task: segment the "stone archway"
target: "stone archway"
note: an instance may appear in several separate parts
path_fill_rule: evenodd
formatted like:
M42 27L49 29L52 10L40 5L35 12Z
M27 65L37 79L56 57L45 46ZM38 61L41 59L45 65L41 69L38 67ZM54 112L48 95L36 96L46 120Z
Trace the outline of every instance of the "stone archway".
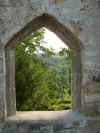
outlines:
M17 33L12 37L10 41L6 44L4 52L5 54L5 64L6 82L4 82L5 84L6 90L6 94L4 100L4 106L1 106L2 110L3 110L2 114L3 116L3 120L6 116L6 112L8 117L9 116L16 114L16 100L15 91L14 66L14 49L20 41L21 41L33 31L35 31L42 27L45 27L49 29L54 32L57 36L69 46L72 51L72 110L79 111L82 109L82 103L81 92L82 84L81 86L82 75L82 71L81 54L81 50L82 46L80 40L67 28L62 24L54 17L50 15L46 14L44 14L40 16L35 18ZM3 90L4 92L5 94L5 90ZM2 108L3 107L5 108Z

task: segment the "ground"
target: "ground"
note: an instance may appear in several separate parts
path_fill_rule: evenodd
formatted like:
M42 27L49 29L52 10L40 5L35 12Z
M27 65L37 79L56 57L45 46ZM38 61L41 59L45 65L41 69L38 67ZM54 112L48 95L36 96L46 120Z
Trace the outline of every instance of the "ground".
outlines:
M85 133L98 133L99 129L100 131L99 124L100 124L99 117L97 121L95 117L94 119L92 118L83 116L83 115L77 112L73 112L70 110L66 110L68 111L39 111L21 112L17 112L15 116L9 117L8 120L0 125L0 133ZM95 122L96 127L93 127L93 126Z

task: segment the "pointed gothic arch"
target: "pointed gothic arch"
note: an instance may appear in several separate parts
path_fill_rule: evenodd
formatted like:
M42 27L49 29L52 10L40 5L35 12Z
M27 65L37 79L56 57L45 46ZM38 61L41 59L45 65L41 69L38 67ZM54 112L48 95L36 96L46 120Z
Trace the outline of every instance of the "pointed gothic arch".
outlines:
M41 28L41 27L45 27L49 29L57 35L65 44L69 46L69 47L72 51L72 110L80 111L82 108L81 94L82 87L81 83L82 77L82 71L81 54L82 44L78 38L65 26L59 22L56 18L52 16L47 14L42 14L44 15L39 16L34 19L23 28L11 38L11 40L7 43L5 47L6 53L6 74L6 104L7 116L10 116L16 114L16 101L14 79L15 81L14 76L14 49L18 44L21 41L31 33Z

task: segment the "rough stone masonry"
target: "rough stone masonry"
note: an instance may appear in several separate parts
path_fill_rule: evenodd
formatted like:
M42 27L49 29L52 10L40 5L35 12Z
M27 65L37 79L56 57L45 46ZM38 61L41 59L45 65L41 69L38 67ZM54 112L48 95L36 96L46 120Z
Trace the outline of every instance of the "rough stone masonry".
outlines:
M85 133L83 132L90 133L100 133L100 0L0 0L0 124L0 133L41 133L56 133L54 132L61 133ZM18 117L20 120L12 119L8 118L16 115L16 104L15 83L14 79L15 75L14 70L15 69L14 62L14 49L18 44L21 41L33 31L37 30L42 27L46 27L55 33L65 44L69 46L72 51L72 110L71 114L65 116L67 116L63 123L58 121L54 122L52 119L50 123L44 120L40 122L40 121L33 122L32 120L21 120L22 117ZM70 123L68 127L68 123L70 119L74 119ZM35 117L33 112L32 116Z

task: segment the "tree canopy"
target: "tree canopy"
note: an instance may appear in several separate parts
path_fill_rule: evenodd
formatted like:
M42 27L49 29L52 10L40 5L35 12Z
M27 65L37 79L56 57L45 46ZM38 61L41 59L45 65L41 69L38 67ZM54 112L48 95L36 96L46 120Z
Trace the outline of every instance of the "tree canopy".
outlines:
M40 29L39 31L31 33L26 39L19 44L15 50L15 69L16 75L15 79L16 87L16 92L17 110L25 111L32 110L60 110L69 109L71 106L71 57L71 53L70 49L62 49L58 54L56 53L51 49L46 48L41 45L43 43L44 33L44 29Z

